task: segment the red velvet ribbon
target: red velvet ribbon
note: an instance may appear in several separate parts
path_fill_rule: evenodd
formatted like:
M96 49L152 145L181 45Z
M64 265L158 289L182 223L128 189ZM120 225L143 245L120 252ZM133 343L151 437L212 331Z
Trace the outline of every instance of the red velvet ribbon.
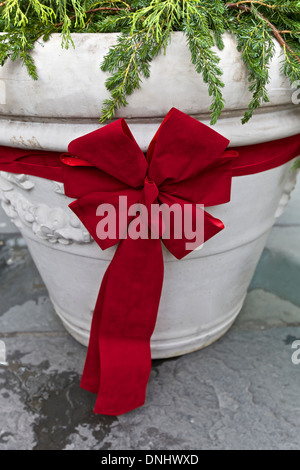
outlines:
M101 203L112 203L119 217L119 195L127 196L128 205L143 202L149 209L152 203L171 205L176 204L180 207L189 206L194 217L197 211L196 203L212 206L229 202L232 177L264 171L284 163L300 154L300 135L268 143L227 150L229 141L205 125L173 108L167 115L150 144L146 158L134 139L125 121L120 119L98 130L77 139L70 143L67 154L60 155L55 152L27 151L0 147L0 169L17 173L23 172L64 182L66 196L77 199L69 205L102 249L118 244L115 254L103 278L93 317L89 345L81 385L84 389L98 394L94 412L102 414L119 415L143 405L151 367L150 339L155 326L163 281L163 261L161 241L178 260L190 253L186 246L187 240L185 236L178 240L173 235L168 239L134 239L121 237L98 239L96 228L101 218L95 214ZM224 229L223 223L204 211L204 242ZM127 217L128 228L133 221ZM149 221L149 233L154 229Z
M144 404L147 385L151 369L150 339L155 326L163 282L164 266L160 239L109 238L102 240L97 237L96 228L99 218L96 214L98 204L107 203L113 204L119 219L119 195L127 196L128 204L143 203L148 208L155 203L183 208L184 203L190 205L195 216L197 201L209 206L229 202L233 161L239 154L234 151L224 152L230 142L214 131L176 109L172 109L166 117L150 145L146 158L134 139L125 121L121 119L94 132L73 141L68 148L69 155L61 157L69 165L65 170L64 181L66 195L78 199L69 205L103 250L118 243L115 254L103 279L93 318L89 345L81 385L85 389L98 394L95 407L95 413L120 415ZM175 239L171 228L171 238L162 240L167 249L180 260L191 251L186 249L187 238ZM204 241L217 234L225 225L204 211ZM128 219L128 225L133 222Z

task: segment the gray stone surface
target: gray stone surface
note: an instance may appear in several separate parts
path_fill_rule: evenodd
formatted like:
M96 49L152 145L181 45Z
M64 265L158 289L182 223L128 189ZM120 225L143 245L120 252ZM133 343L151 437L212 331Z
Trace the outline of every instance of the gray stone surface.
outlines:
M109 449L113 450L128 449L162 450L167 449L296 449L300 443L298 435L300 419L299 396L300 377L299 370L291 361L291 342L294 337L300 338L300 328L279 328L263 331L232 331L225 337L205 350L168 361L155 361L148 386L147 401L144 407L117 418L93 415L92 410L95 398L78 387L85 354L85 350L64 334L24 335L5 336L8 353L8 366L0 369L1 395L1 422L0 449L52 449Z
M300 415L300 364L293 359L298 351L292 348L293 342L300 339L300 248L299 244L300 226L297 217L300 205L299 183L285 214L277 221L257 269L242 311L230 331L217 342L204 349L182 357L166 360L154 361L148 387L146 405L118 418L93 414L95 396L84 391L79 386L86 350L65 331L54 312L45 288L21 238L5 234L0 235L0 339L6 346L6 365L0 355L0 450L137 450L266 449L299 449Z

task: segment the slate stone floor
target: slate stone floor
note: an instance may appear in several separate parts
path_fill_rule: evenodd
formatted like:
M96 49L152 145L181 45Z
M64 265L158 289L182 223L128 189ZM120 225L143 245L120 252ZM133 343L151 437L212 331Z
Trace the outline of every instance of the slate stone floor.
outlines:
M79 385L86 349L68 335L56 317L48 297L46 289L29 255L23 240L1 213L0 220L0 340L5 343L7 354L6 364L0 365L0 450L185 450L225 450L299 449L300 417L300 356L292 346L300 336L300 182L297 186L285 214L277 221L256 271L244 307L233 327L223 338L203 350L175 359L154 361L145 406L120 417L99 416L93 413L95 396L80 389Z

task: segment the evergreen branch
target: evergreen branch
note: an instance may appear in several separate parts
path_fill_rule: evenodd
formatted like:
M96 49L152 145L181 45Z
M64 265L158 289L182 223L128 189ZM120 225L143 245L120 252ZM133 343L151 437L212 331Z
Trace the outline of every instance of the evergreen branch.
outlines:
M263 15L258 11L256 11L256 15L258 15L262 20L266 22L272 31L274 36L285 50L288 50L291 54L295 55L296 61L297 59L300 64L300 58L287 43L284 39L280 33L280 31ZM243 2L239 2L237 3L228 3L226 4L227 8L234 9L238 9L242 11L252 13L253 11L250 7L243 5L238 4ZM249 3L253 3L251 2L246 2Z
M150 74L149 65L153 58L160 50L161 44L157 44L154 38L154 32L152 29L152 37L149 37L149 31L146 28L131 35L123 34L118 39L118 44L112 47L106 56L101 66L101 70L110 72L112 75L107 79L106 84L107 89L111 92L111 97L104 101L101 115L100 122L104 122L113 118L117 109L127 105L127 96L132 94L134 90L140 88L142 77L148 78ZM148 33L148 40L145 39Z
M240 0L240 1L233 3L228 2L226 5L228 7L235 6L233 7L238 7L242 5L248 4L253 5L259 5L266 8L270 9L275 10L289 11L289 2L285 2L277 4L278 3L270 4L263 2L265 1L259 0ZM298 4L298 8L299 10L299 6Z
M241 53L242 58L248 68L250 85L249 90L252 94L252 98L242 120L243 123L247 123L257 108L264 102L268 102L267 85L269 81L269 65L270 61L274 55L274 49L273 36L267 24L258 17L260 23L254 23L252 16L246 15L242 21L231 23L231 27L238 40L238 49ZM256 16L257 9L251 12Z
M219 58L211 48L214 44L214 42L210 32L206 35L201 31L201 27L205 29L205 23L202 22L201 16L191 15L188 20L185 20L184 27L184 31L187 36L188 43L191 54L191 60L195 67L197 72L202 75L204 82L208 84L209 96L212 96L212 103L210 107L211 112L211 125L215 124L220 116L225 104L223 99L221 90L224 86L224 84L221 80L222 72L218 66Z
M112 98L104 103L104 107L102 111L100 122L104 122L114 116L116 110L121 106L125 106L127 103L125 96L127 94L131 94L131 88L126 90L126 84L132 65L134 68L134 72L137 73L137 68L135 62L135 57L142 43L141 39L133 48L132 54L124 71L122 75L122 79L121 83L117 86L115 86L115 83L111 82L111 84L107 83L108 87L113 90ZM138 88L139 79L137 81L135 88Z

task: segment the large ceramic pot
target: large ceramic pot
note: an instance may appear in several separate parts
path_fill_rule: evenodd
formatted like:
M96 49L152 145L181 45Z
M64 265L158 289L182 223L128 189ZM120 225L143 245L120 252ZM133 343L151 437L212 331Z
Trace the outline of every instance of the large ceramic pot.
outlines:
M193 351L209 344L224 334L231 325L242 307L251 279L278 211L282 211L291 187L291 162L274 169L253 175L233 178L231 201L227 204L205 209L224 222L226 229L181 261L177 261L170 253L164 251L165 269L164 284L156 327L151 342L152 358L169 357ZM41 79L34 83L19 64L9 63L0 71L0 79L3 103L0 107L0 144L4 145L65 151L71 140L99 127L98 119L102 100L107 97L104 84L106 75L98 69L102 57L116 40L116 35L76 34L73 38L77 49L65 51L60 48L60 39L56 35L46 44L39 43L33 53ZM48 290L55 309L68 331L83 344L87 346L93 310L102 277L114 253L114 248L102 252L68 207L71 200L65 196L62 184L35 177L1 172L0 187L3 208L21 231ZM193 69L184 37L181 33L175 33L166 55L157 58L153 63L150 77L138 92L130 97L128 107L119 111L119 116L124 116L141 148L145 150L166 113L173 106L209 124L209 99L206 86ZM232 36L225 35L225 50L220 53L226 86L224 94L227 101L225 113L214 129L231 140L231 145L247 145L281 138L298 133L299 109L291 103L292 90L280 72L279 52L271 66L270 103L265 104L249 123L243 126L239 122L249 100L247 76Z

